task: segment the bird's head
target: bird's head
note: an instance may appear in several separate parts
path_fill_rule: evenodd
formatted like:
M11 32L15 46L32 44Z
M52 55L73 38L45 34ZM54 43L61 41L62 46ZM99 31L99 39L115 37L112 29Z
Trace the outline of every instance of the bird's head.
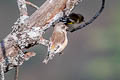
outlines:
M63 22L60 22L56 24L54 28L56 31L66 31L67 27L68 28Z

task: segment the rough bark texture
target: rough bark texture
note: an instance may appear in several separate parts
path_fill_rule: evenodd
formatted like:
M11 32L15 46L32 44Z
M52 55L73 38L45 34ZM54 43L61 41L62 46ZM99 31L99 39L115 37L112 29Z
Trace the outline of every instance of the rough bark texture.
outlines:
M13 67L18 65L22 65L22 63L26 60L27 60L31 57L35 55L35 53L33 52L24 52L24 49L27 49L33 46L38 44L42 44L46 46L48 46L47 45L49 41L43 38L42 35L45 31L45 30L51 26L53 22L54 22L58 19L63 16L63 13L65 13L65 15L69 15L69 14L75 5L79 0L49 0L45 1L45 3L37 10L30 16L28 16L27 9L26 5L25 0L17 0L18 4L18 7L20 11L20 18L16 21L12 27L14 29L10 33L6 38L2 40L0 47L0 62L4 64L4 72L6 72L13 68Z
M52 24L58 20L59 18L64 16L65 15L69 15L71 11L80 0L46 0L44 4L38 9L38 7L33 4L30 3L25 1L26 0L17 0L18 6L20 12L20 16L17 20L12 27L13 30L8 35L6 38L1 41L0 46L0 62L3 72L0 73L6 72L13 68L14 67L22 65L22 63L30 58L30 57L35 56L35 53L33 52L24 52L24 49L27 49L35 45L40 44L45 45L43 46L48 46L48 40L44 39L42 35L45 33L46 29L47 29L52 26ZM84 27L93 22L100 14L103 10L105 4L105 0L102 0L103 3L101 8L95 16L87 22L72 30L71 32L75 31ZM33 6L37 8L37 10L30 16L28 16L26 4L32 5ZM4 80L4 77L1 79ZM3 73L2 75L4 75Z

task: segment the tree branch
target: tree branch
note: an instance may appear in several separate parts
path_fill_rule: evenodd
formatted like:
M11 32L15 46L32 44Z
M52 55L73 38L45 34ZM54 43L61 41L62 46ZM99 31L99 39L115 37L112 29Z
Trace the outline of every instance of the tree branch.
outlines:
M14 80L18 80L19 72L19 66L16 66L15 69L15 76Z
M24 50L30 48L35 45L41 44L45 46L48 46L49 41L43 38L43 35L47 29L51 27L54 23L62 17L66 15L67 16L70 14L73 9L81 0L46 0L44 4L38 9L38 7L31 3L28 4L37 8L37 10L30 16L28 16L28 14L26 4L27 4L29 3L24 0L17 0L18 6L20 12L20 16L17 20L12 27L12 30L9 35L2 40L0 47L0 57L1 71L1 75L4 76L3 72L7 72L13 68L17 66L19 66L23 64L23 62L27 60L33 56L35 56L35 53L33 52L24 52ZM103 2L101 9L91 20L80 26L76 28L71 31L72 32L76 31L86 26L94 21L100 14L103 11L105 0L102 0ZM3 79L4 80L4 77L2 77Z
M68 15L70 15L69 14L79 0L49 0L45 1L45 3L37 10L30 16L28 16L27 8L26 5L26 1L24 0L17 0L18 6L20 12L20 16L17 20L12 27L13 29L8 36L3 39L0 46L0 62L4 65L2 70L5 72L9 71L10 70L14 67L22 65L24 61L28 60L30 57L35 56L35 53L33 52L24 52L24 49L27 49L35 45L40 44L47 46L49 41L45 39L44 39L42 35L44 34L46 29L47 29L57 20L61 17L63 17L63 14Z

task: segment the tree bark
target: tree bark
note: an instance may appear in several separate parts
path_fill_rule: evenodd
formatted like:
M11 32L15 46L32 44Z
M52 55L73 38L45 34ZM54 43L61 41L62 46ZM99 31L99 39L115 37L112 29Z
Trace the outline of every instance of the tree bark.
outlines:
M26 7L20 7L23 6L21 5L26 6L25 1L26 0L17 0L18 4L18 7L20 11L20 18L16 21L12 27L13 29L8 36L3 39L0 46L0 62L4 64L4 72L6 72L13 68L13 67L18 65L22 65L22 63L30 58L30 57L35 56L35 53L33 52L24 52L24 49L27 49L35 45L40 44L47 46L49 41L45 39L44 39L42 35L44 34L45 30L49 28L55 21L61 17L63 17L64 12L66 14L64 15L69 15L69 14L74 7L78 2L80 0L49 0L45 1L45 3L37 10L30 16L28 16L27 9Z

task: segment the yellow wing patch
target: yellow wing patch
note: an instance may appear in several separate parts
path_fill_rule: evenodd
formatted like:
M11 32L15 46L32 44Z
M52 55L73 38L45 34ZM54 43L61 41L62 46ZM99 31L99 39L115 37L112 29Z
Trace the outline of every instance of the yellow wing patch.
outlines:
M55 45L53 45L52 44L51 49L54 49L55 47Z
M73 24L73 22L69 22L71 23L67 23L69 24Z

